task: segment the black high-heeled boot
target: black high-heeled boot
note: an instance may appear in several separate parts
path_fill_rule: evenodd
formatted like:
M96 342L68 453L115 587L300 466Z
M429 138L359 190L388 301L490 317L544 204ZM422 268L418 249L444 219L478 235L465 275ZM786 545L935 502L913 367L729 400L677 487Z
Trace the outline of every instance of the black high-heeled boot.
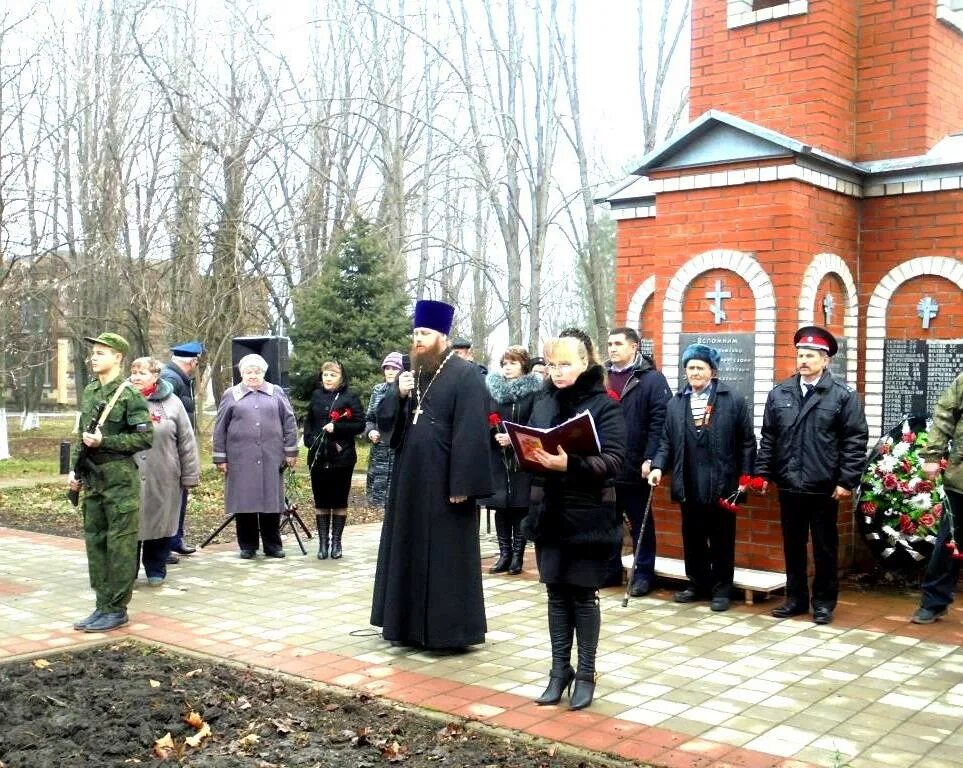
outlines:
M523 569L524 554L526 546L526 541L521 530L521 517L516 517L511 520L512 542L512 546L511 550L512 554L511 560L508 570L508 575L517 575L521 573Z
M317 559L324 560L329 557L329 540L331 516L327 514L316 514L316 521L318 532L319 547Z
M496 510L494 514L495 518L496 537L499 549L499 557L489 570L489 573L493 574L502 573L508 571L510 562L512 555L512 527L506 511L502 510Z
M557 588L548 586L548 623L552 652L552 666L548 684L544 692L534 702L539 705L548 705L557 704L566 690L570 692L575 673L570 662L574 631L574 617L565 594Z
M573 691L570 698L570 710L579 710L588 707L593 702L595 687L595 665L601 620L599 603L597 593L593 590L579 590L580 594L576 596L574 603L574 611L578 659Z
M343 554L342 549L342 536L346 521L346 515L333 515L331 535L331 559L341 559Z

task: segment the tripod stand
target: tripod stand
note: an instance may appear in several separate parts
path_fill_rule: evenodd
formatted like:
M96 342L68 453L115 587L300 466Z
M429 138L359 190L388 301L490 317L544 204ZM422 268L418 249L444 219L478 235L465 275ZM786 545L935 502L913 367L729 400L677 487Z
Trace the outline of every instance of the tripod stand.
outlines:
M281 514L281 519L278 532L283 533L285 525L289 525L303 555L308 554L298 531L299 525L308 539L313 538L309 530L298 513L296 504L291 504L285 496L285 509ZM198 547L202 549L212 542L235 518L237 514L231 513L218 526Z

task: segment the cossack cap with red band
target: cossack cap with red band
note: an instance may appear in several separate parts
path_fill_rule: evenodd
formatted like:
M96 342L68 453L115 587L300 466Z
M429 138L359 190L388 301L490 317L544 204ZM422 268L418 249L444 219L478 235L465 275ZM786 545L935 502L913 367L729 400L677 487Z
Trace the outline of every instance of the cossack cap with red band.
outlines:
M801 328L795 333L794 340L794 345L798 348L812 349L824 352L830 357L835 356L838 350L838 343L832 334L826 329L816 326L806 326Z

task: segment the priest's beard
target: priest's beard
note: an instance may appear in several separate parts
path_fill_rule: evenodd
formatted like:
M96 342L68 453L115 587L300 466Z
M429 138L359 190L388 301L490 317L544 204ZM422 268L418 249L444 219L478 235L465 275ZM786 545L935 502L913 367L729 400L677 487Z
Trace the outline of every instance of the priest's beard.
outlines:
M434 374L438 369L448 350L447 346L440 337L432 346L420 346L413 343L410 352L412 364L412 368L421 373Z

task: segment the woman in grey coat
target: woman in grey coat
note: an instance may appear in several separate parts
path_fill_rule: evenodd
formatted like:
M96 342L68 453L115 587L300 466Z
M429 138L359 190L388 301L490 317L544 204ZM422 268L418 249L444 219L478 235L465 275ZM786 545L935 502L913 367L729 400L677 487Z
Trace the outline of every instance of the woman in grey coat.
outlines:
M253 559L258 548L259 537L266 557L284 558L279 530L281 513L284 509L283 469L296 465L299 450L296 420L288 398L280 387L264 381L268 365L261 355L251 354L240 359L238 366L242 381L225 392L219 403L213 435L213 463L226 478L225 501L227 513L234 516L241 559Z
M390 446L390 420L382 417L379 413L379 407L390 387L402 370L403 360L400 352L394 351L387 355L382 364L382 369L385 380L375 385L372 391L367 412L364 433L372 444L369 454L367 476L367 500L371 506L384 507L387 499L389 483L394 460L394 451Z
M134 454L140 477L140 506L139 527L140 555L149 585L161 585L165 579L171 539L178 529L182 489L197 487L199 480L199 461L195 436L188 414L168 381L159 378L163 367L159 360L142 356L131 363L130 381L147 400L154 430L154 441L151 448Z

